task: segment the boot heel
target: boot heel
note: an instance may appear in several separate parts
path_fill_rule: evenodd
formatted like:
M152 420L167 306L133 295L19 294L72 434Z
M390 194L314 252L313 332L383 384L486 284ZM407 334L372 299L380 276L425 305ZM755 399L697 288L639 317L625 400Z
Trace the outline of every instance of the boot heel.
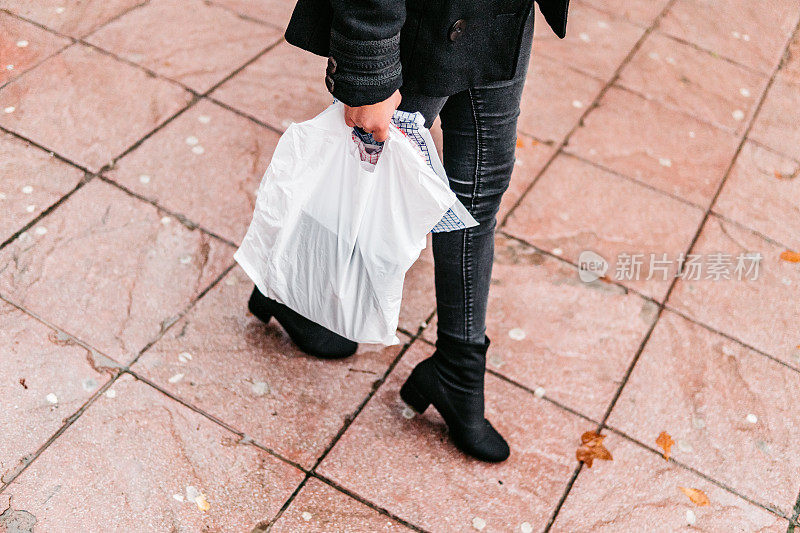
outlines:
M409 378L400 389L401 399L415 411L420 414L424 412L430 404L430 401L424 396L411 384L411 380Z

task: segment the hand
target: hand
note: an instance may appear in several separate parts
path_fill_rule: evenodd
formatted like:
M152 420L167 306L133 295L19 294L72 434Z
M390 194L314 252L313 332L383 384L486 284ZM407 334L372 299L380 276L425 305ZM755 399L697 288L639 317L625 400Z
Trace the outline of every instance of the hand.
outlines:
M345 111L344 116L346 124L350 127L358 126L365 131L372 133L376 141L383 142L388 138L389 129L389 125L394 112L398 107L401 101L401 94L397 89L389 98L381 102L374 104L357 107L350 107L345 105Z

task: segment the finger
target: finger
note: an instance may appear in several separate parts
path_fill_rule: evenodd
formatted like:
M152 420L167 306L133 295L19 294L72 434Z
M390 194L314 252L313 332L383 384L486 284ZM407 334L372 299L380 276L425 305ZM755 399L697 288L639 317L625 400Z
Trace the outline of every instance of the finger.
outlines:
M384 142L388 137L389 130L388 126L384 125L372 131L373 137L376 141L380 142Z

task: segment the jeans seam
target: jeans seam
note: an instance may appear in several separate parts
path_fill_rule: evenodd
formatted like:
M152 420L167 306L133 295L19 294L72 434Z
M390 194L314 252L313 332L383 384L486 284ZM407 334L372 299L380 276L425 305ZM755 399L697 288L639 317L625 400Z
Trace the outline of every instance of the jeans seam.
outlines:
M468 246L470 240L471 229L464 229L464 235L462 247L462 273L464 281L465 318L464 325L464 339L471 339L470 335L473 318L473 304L471 280L470 274L473 266L468 251ZM482 154L483 150L480 125L479 125L477 105L474 89L470 88L468 92L473 115L473 121L475 129L476 155L472 195L470 199L470 211L474 213L481 172Z

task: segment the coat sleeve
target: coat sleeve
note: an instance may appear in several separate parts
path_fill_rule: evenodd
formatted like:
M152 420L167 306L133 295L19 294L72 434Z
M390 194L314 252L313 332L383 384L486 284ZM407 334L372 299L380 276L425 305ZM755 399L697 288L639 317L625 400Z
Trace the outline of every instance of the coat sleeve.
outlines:
M330 40L330 54L325 81L329 91L338 99L349 106L361 106L383 101L393 94L402 84L402 78L399 47L401 30L406 18L405 0L330 0L333 11Z

